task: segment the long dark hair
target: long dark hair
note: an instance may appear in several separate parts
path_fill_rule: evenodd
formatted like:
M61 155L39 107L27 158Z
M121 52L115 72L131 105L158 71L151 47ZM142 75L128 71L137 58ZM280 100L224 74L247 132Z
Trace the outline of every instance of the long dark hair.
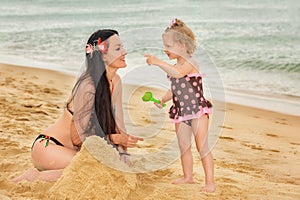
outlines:
M93 85L95 87L95 91L91 91L94 93L94 104L93 108L88 110L82 109L82 113L86 113L90 112L91 116L90 120L85 130L86 134L94 133L100 137L104 137L108 135L117 133L117 129L111 102L111 95L109 82L106 75L106 70L104 62L102 58L103 53L97 50L92 50L94 51L86 53L86 70L80 77L77 81L72 91L73 97L76 95L76 91L82 81L88 79L92 79ZM115 30L107 29L103 29L95 32L91 35L86 44L95 47L98 43L98 39L100 38L102 42L106 40L110 37L119 33ZM85 95L89 95L88 90ZM108 49L110 45L107 43Z

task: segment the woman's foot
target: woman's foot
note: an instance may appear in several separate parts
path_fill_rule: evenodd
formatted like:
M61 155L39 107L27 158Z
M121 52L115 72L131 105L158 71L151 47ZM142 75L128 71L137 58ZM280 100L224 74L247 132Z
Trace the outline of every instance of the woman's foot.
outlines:
M193 184L194 182L193 178L181 178L179 179L178 179L172 182L172 184Z
M211 193L215 192L216 188L215 184L213 183L209 183L211 184L206 184L204 188L203 186L202 192Z
M20 176L13 179L10 181L17 183L24 180L29 181L33 181L37 179L39 175L39 171L35 168L30 168L30 169L25 172L25 173Z
M30 168L32 169L27 170L24 174L11 180L13 182L17 183L22 181L25 180L30 182L38 180L45 181L50 181L48 182L56 181L61 177L63 169L53 170L39 171L35 168Z

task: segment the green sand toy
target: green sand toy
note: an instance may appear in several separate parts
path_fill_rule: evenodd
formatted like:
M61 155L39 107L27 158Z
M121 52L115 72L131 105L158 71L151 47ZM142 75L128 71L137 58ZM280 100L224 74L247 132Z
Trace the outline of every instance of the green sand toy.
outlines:
M152 92L145 92L143 97L142 98L143 101L145 102L152 101L158 104L159 104L162 102L152 97ZM167 104L163 104L163 107L167 106L165 105Z

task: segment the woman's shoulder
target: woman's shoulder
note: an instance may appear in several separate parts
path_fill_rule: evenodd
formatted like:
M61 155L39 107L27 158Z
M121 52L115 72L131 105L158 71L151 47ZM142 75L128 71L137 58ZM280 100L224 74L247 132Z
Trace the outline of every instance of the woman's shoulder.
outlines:
M78 90L93 91L95 90L95 86L93 81L92 78L93 77L87 76L78 83L77 88Z

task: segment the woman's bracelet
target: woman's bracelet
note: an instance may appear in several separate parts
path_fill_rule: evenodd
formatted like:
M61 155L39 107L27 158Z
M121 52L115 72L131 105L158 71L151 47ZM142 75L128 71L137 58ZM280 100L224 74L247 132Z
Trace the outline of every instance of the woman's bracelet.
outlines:
M122 156L123 155L130 156L130 154L126 152L119 152L119 155Z

